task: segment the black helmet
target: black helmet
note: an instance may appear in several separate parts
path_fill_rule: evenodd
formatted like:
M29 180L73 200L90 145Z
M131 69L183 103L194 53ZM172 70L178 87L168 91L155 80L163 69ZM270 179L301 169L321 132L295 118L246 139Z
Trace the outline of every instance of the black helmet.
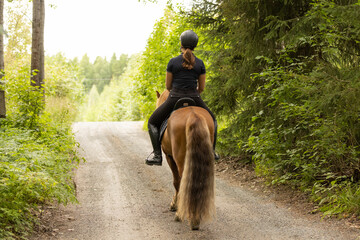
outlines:
M180 37L181 43L181 44L185 49L188 48L192 50L197 46L198 41L198 37L196 33L194 31L190 30L187 30L183 32Z

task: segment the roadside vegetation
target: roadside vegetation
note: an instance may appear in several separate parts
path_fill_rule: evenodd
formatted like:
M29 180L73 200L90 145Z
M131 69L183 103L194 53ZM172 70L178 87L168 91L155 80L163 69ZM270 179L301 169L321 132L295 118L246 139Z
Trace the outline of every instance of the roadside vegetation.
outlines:
M193 10L185 14L204 36L202 41L210 45L202 55L208 59L210 71L206 101L222 120L223 128L220 134L220 147L224 154L243 156L243 160L254 164L257 174L266 178L272 184L287 184L308 193L311 199L319 205L321 211L326 215L346 216L360 213L359 191L360 187L359 182L360 104L358 96L360 92L360 2L356 0L351 1L333 0L305 1L277 1L276 3L263 1L230 1L198 1Z
M83 97L83 85L78 79L78 66L60 54L46 57L46 83L43 88L30 85L31 74L30 63L31 23L24 14L31 5L21 2L14 2L6 9L7 31L7 44L5 48L5 68L3 81L6 83L0 86L5 91L6 101L6 118L0 118L0 239L15 239L26 238L27 234L31 232L44 204L76 202L75 193L72 177L72 170L80 161L76 153L76 144L71 129L71 125L76 116L77 106Z
M64 204L76 201L72 177L72 170L80 160L76 155L75 142L71 129L71 125L76 113L76 105L82 96L77 94L81 91L82 85L71 81L76 73L71 70L72 64L65 60L61 55L49 58L49 65L46 66L52 75L47 76L47 84L45 88L45 101L42 90L30 85L29 57L25 54L18 58L13 65L7 65L5 90L7 98L7 117L0 120L0 238L10 239L19 236L23 236L32 229L34 222L39 211L39 206L55 202ZM58 70L63 69L68 69L64 72ZM67 80L67 85L62 84Z

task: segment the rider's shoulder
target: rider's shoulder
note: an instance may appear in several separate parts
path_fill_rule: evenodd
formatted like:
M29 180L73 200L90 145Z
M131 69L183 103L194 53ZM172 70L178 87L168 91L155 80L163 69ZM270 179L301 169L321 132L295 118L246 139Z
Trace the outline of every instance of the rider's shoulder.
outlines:
M203 60L195 56L195 61L200 63L204 64Z
M175 62L181 60L182 62L182 55L177 55L179 56L174 57L169 60L169 63Z

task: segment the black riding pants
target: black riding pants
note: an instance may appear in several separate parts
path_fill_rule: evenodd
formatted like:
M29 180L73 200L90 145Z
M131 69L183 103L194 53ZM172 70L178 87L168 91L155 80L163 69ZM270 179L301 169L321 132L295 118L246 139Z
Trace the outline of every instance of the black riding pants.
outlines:
M199 93L195 90L179 90L173 89L175 90L171 90L169 96L165 102L156 109L150 117L147 124L151 124L155 126L159 129L160 128L163 121L167 118L168 118L171 113L172 112L175 105L178 100L183 97L188 97L192 98L195 102L197 106L201 107L207 110L215 121L215 116L206 105L204 101L201 98Z

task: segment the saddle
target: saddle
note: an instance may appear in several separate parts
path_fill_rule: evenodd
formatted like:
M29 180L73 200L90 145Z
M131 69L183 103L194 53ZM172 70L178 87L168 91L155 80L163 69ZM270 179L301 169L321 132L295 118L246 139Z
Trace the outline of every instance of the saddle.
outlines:
M195 101L191 98L187 97L182 97L184 98L180 98L176 103L170 115L165 119L160 128L160 143L162 139L162 138L167 127L167 124L168 120L172 113L173 112L178 109L190 106L196 106L196 105Z

